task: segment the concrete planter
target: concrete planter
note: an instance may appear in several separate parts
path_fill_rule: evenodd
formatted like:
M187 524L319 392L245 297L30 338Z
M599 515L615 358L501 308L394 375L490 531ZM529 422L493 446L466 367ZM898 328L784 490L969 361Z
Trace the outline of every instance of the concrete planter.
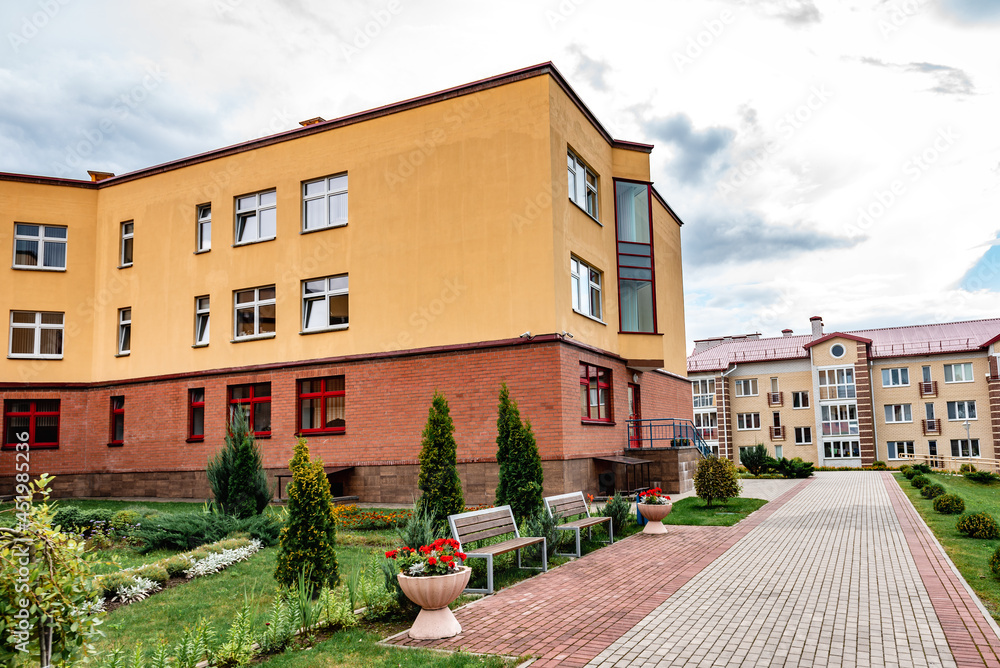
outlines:
M444 575L416 577L399 574L398 579L401 589L407 597L422 608L409 632L411 638L419 640L449 638L461 632L461 626L448 606L452 602L460 596L467 585L471 576L471 567L464 566L457 572Z
M672 507L672 503L660 504L649 504L639 503L638 506L639 511L648 521L643 529L643 533L648 534L666 534L667 530L662 523L662 520L670 514Z

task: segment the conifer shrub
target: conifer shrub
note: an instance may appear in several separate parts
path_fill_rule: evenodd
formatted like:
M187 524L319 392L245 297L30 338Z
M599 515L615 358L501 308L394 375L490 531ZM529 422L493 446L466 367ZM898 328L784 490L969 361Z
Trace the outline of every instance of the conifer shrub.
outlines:
M605 517L609 517L612 519L613 531L616 536L622 535L625 528L631 520L632 516L632 505L620 493L616 493L612 497L608 498L600 514Z
M712 456L700 460L698 464L694 478L694 485L697 495L706 502L706 506L711 506L714 500L725 500L739 496L741 491L735 466L728 458L721 458Z
M807 478L812 476L814 471L814 465L810 462L806 462L799 457L789 459L783 458L776 462L775 470L785 478Z
M977 470L973 464L969 463L964 463L959 467L959 472L964 474L965 473L973 472Z
M929 484L921 488L921 494L924 498L933 499L946 493L943 486L934 482L933 484Z
M974 512L963 515L959 520L956 526L958 531L972 538L993 539L1000 537L1000 528L994 518L989 514L985 512Z
M905 475L907 471L911 469L910 465L902 465L904 466L900 466L898 470L903 474Z
M955 494L944 494L934 499L933 506L934 510L943 514L959 514L964 512L965 508L964 500L959 496Z
M261 450L253 435L246 413L242 410L232 410L230 416L224 446L207 465L206 472L214 497L214 504L224 513L240 518L261 514L273 497L273 489L269 486L263 466L263 458Z
M165 583L170 577L169 573L165 566L157 563L143 565L135 569L133 574L151 580L161 585Z
M777 469L779 463L767 453L768 451L765 445L758 443L757 445L742 449L739 456L741 464L745 467L750 474L756 476L769 473Z
M989 471L971 471L963 474L963 476L966 479L980 484L989 485L999 479L1000 477Z
M497 460L499 465L499 472L495 506L510 505L516 521L520 523L537 515L542 508L543 474L539 451L529 422L521 420L517 402L510 398L507 386L503 383L500 390L498 412Z
M457 468L457 446L453 436L454 428L447 401L441 393L435 392L422 436L422 445L419 457L420 465L418 484L422 494L418 502L432 518L436 528L443 531L447 524L448 515L464 512L464 500Z
M998 546L991 556L988 563L991 571L995 577L1000 577L1000 546Z
M904 471L901 470L903 474L908 480L912 480L919 472L911 467Z
M329 485L321 460L311 461L306 439L299 437L289 467L293 476L288 488L288 519L280 534L275 579L283 587L294 589L299 586L300 575L304 573L307 584L311 587L311 591L317 594L325 587L333 587L339 582L338 565L335 549L336 527Z
M930 479L923 475L919 474L914 476L910 480L910 485L918 489L921 489L926 486L930 484Z
M885 462L880 460L876 460L872 463L871 468L873 470L885 470L888 468Z
M931 468L929 465L922 463L916 463L911 466L911 469L915 471L919 474L931 474Z

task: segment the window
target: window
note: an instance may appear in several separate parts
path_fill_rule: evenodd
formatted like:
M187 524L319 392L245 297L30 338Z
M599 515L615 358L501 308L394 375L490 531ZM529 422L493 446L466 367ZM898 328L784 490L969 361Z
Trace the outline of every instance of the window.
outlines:
M974 382L973 374L972 363L962 363L960 364L954 364L944 365L944 369L945 383Z
M795 445L812 444L812 434L811 427L794 427L795 437Z
M651 222L651 198L649 185L645 183L627 182L615 180L616 230L619 286L620 328L622 332L656 333L656 319Z
M771 388L771 393L775 393L779 392L779 378L775 377L770 378Z
M932 382L931 375L931 366L922 366L922 381L927 383Z
M124 404L125 406L124 396L112 396L110 401L111 403L110 437L109 446L118 446L123 445L124 439Z
M899 404L897 405L884 405L885 419L886 423L908 422L912 422L911 404Z
M824 454L825 458L860 458L860 448L859 441L839 440L833 441L824 441Z
M189 390L189 396L188 403L189 407L188 416L188 441L199 441L204 440L205 392L203 388L195 388Z
M970 458L968 457L977 458L981 457L980 452L979 439L951 439L951 451L953 457Z
M933 403L925 403L925 416L928 421L933 421L935 418L935 409Z
M60 399L18 399L4 401L4 449L14 449L17 444L26 442L30 448L58 448Z
M569 151L567 156L568 176L568 185L569 199L585 210L592 218L599 219L597 178L596 174L585 165L573 152Z
M347 328L349 319L348 274L325 278L303 281L302 327L304 331L320 331Z
M581 416L583 421L612 422L611 405L611 370L581 363L580 385L581 389Z
M345 433L345 376L332 377L299 381L299 430L301 434Z
M792 392L792 405L793 409L802 409L810 407L809 400L809 395L808 391Z
M741 379L735 381L735 396L739 397L748 396L758 396L758 388L757 379Z
M859 434L859 426L857 414L857 408L855 404L837 404L826 406L821 406L822 436L829 436L855 435Z
M133 243L134 223L131 221L121 223L120 260L119 267L125 267L132 266L133 262Z
M976 401L953 401L947 403L948 418L950 421L963 420L977 420Z
M715 411L707 412L693 413L694 425L703 439L707 441L713 441L718 440L717 421L717 414Z
M915 453L913 441L889 441L887 444L887 459L899 459L908 456L912 457Z
M600 272L581 261L571 257L572 307L574 311L598 320L602 319L602 300L601 296L602 276Z
M118 355L130 355L131 324L131 308L123 308L118 311L119 315L118 332Z
M773 427L777 428L781 428L780 412L772 412L772 423Z
M210 296L204 296L202 297L196 297L195 345L200 346L208 345L210 338Z
M692 382L693 404L693 408L701 408L714 406L715 389L715 379L700 379Z
M271 382L260 383L229 386L229 402L231 411L243 410L256 437L271 437Z
M737 416L737 430L760 430L760 413L739 413Z
M211 204L202 205L197 208L196 247L196 252L205 252L211 249Z
M11 311L9 345L8 357L16 358L63 359L63 338L64 314L60 312L41 312Z
M909 386L908 368L882 369L882 386L886 387Z
M268 286L238 291L234 292L235 308L235 339L242 339L274 334L276 321L275 312L275 286Z
M819 382L820 400L856 398L856 389L853 374L853 368L840 368L838 369L827 369L819 371Z
M236 221L235 244L243 244L273 239L276 235L276 190L272 190L236 198Z
M27 269L47 269L66 270L67 234L67 227L25 224L15 224L14 247L14 268Z
M346 225L348 221L348 177L346 173L338 176L329 177L303 183L303 231L309 231L331 227Z
M779 460L783 459L783 445L774 445L775 453L774 458Z
M842 344L838 343L830 346L830 351L831 355L835 358L842 358L846 352L845 348Z

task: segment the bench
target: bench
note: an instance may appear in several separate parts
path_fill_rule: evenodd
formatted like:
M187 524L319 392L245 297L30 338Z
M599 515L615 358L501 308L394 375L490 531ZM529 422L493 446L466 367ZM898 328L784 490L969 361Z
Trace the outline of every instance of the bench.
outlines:
M612 518L603 516L591 517L582 491L553 496L544 498L544 502L549 515L558 522L561 518L583 515L584 517L557 526L557 530L571 531L575 533L576 553L557 553L566 556L581 557L581 542L580 531L583 527L588 529L588 537L592 539L592 527L607 522L609 540L605 542L613 545L613 525Z
M542 537L521 537L509 504L501 507L450 515L448 521L454 538L459 544L459 551L466 553L467 557L485 558L487 563L487 589L466 588L465 593L492 594L494 590L493 583L493 556L516 550L518 568L522 568L521 559L522 548L541 543L542 561L541 571L547 572L547 562L546 539ZM469 550L463 549L463 545L486 539L504 535L514 533L514 538L495 544Z

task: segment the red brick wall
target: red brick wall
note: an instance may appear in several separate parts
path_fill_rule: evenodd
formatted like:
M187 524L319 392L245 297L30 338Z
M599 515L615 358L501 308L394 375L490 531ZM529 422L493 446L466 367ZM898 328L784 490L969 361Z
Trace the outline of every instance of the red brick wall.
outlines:
M856 388L857 408L859 424L859 442L863 466L871 465L875 459L875 440L872 389L870 374L868 364L868 353L867 344L863 342L857 342L857 359L854 372Z

